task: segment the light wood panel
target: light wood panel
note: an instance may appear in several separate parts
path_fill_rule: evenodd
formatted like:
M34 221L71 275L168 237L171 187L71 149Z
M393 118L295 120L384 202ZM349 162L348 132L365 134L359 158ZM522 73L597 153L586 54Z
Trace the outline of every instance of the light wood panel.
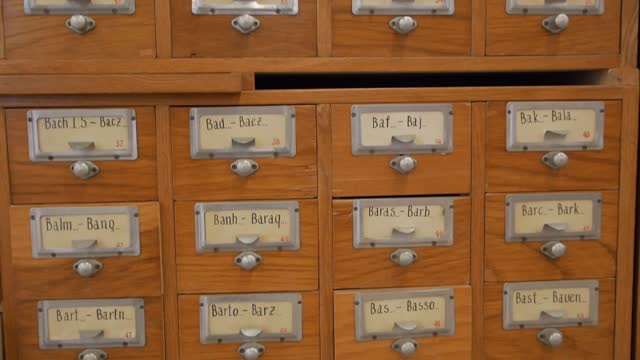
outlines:
M638 53L638 22L640 2L636 0L622 0L621 23L621 62L620 66L630 68L635 68L638 63L637 59Z
M180 332L180 349L181 359L198 360L236 360L240 357L237 351L240 344L200 344L199 295L179 296ZM302 293L303 298L302 309L302 342L268 342L258 341L266 348L260 360L319 360L320 356L318 312L319 304L317 293Z
M16 345L19 350L19 355L14 359L21 360L43 359L60 360L76 359L78 354L84 349L55 349L43 350L39 349L38 320L38 314L37 301L24 301L17 304L16 310L17 326L14 331L20 333L16 340ZM128 360L132 359L143 360L156 360L164 358L162 332L163 311L161 297L145 297L144 301L145 323L145 335L146 343L144 347L105 348L101 349L108 353L108 360ZM105 292L105 298L109 298Z
M618 209L618 193L614 191L604 191L602 195L601 235L599 240L580 240L562 241L568 248L566 254L555 260L548 259L540 251L541 241L505 243L505 194L488 194L486 198L485 239L486 266L485 280L490 282L503 281L520 281L581 279L614 277L616 273Z
M65 26L65 21L72 15L29 16L24 14L24 2L20 0L6 0L2 3L4 14L5 54L8 59L70 59L74 60L89 59L156 58L154 0L136 0L136 10L134 15L90 15L96 21L96 28L82 35L76 33Z
M336 360L352 360L365 358L369 360L400 360L406 358L392 349L393 340L380 340L359 342L355 341L355 317L354 296L358 292L348 291L335 291L335 344ZM441 336L414 338L419 345L413 357L419 359L439 360L452 359L460 360L472 358L471 341L472 336L471 327L471 289L467 287L454 287L455 315L455 336ZM407 289L396 289L399 291Z
M371 155L353 156L351 148L351 105L332 105L332 126L333 132L332 155L334 159L341 159L333 162L333 197L445 194L470 192L471 150L471 106L467 103L453 103L453 151L449 154L411 154L418 163L415 169L407 174L401 174L389 166L389 162L398 155ZM388 98L368 98L367 104L379 99L383 104L391 103Z
M558 328L564 335L563 344L555 348L547 346L537 339L537 334L543 329L503 330L503 283L490 284L485 287L484 327L485 347L485 359L529 360L534 359L555 360L578 359L608 360L613 358L614 350L614 339L615 301L616 292L614 279L600 279L599 290L599 306L598 325L594 326Z
M353 202L349 200L333 200L333 233L334 285L335 289L358 288L370 288L420 286L436 286L450 284L468 284L470 280L470 237L471 203L469 197L454 197L453 214L454 219L453 232L453 245L440 247L420 247L402 246L413 250L417 255L416 262L406 267L399 266L388 257L397 248L372 248L354 249L353 244Z
M191 159L190 150L189 108L171 108L171 116L173 147L174 198L181 200L233 200L316 197L317 193L315 106L296 106L296 157L255 158L260 167L255 173L247 177L241 177L231 171L230 164L236 159Z
M505 10L505 2L501 0L487 0L486 5L487 12L486 45L486 55L571 55L618 54L620 50L620 0L604 0L604 14L600 16L569 15L570 23L567 29L557 34L550 33L541 26L543 20L551 15L508 15Z
M32 162L29 158L27 128L27 109L6 109L9 155L9 164L12 187L12 202L16 204L27 203L42 203L126 201L140 201L157 199L157 174L155 114L152 107L135 107L138 151L138 160L94 161L100 169L99 175L87 180L78 179L68 168L74 161Z
M172 47L173 57L205 57L226 58L269 57L273 58L288 57L306 57L317 56L317 38L316 34L317 12L317 5L316 0L298 0L298 14L293 16L283 15L255 15L262 25L255 32L245 35L236 30L232 27L231 22L238 15L192 15L191 1L171 0L172 22Z
M357 16L352 14L352 0L332 0L332 55L340 57L360 57L364 56L377 57L443 56L462 55L469 55L471 50L471 0L459 0L455 2L455 13L451 16L411 16L418 24L416 29L405 35L399 34L389 26L389 22L398 15L363 15Z
M14 268L14 295L17 299L24 300L90 298L101 298L107 294L112 297L157 296L161 295L159 212L157 203L127 203L125 204L108 204L116 206L137 206L139 213L140 245L140 256L129 256L97 258L103 265L103 269L91 278L83 278L73 269L73 265L79 258L34 259L32 255L30 206L12 206L10 218L11 228L12 260ZM88 206L104 206L104 204L91 204ZM61 207L75 206L66 204Z
M506 152L506 116L507 106L506 102L492 102L488 104L487 121L487 144L486 149L487 165L487 192L554 191L617 189L619 180L621 117L621 101L605 101L604 137L604 148L600 151L566 151L570 161L563 168L555 170L549 168L541 161L544 151ZM552 95L546 99L550 101L556 100Z
M263 257L263 262L251 271L247 271L234 264L234 258L243 251L231 252L214 252L203 254L196 253L194 211L195 202L179 202L175 204L177 283L179 293L215 293L312 290L318 290L318 221L317 200L303 200L299 202L300 236L300 249L296 251L254 251ZM216 274L225 274L217 277Z

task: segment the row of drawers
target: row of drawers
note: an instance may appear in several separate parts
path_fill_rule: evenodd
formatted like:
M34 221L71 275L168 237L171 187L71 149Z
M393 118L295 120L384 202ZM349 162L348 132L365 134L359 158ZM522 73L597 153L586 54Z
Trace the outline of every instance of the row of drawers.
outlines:
M413 358L443 358L470 359L472 352L471 288L467 286L448 286L440 288L398 288L384 290L347 290L334 292L335 336L335 358L341 360L355 359L365 356L375 359L404 359L395 344L413 342L415 353ZM223 298L219 296L182 295L178 296L179 338L165 340L179 342L181 359L241 359L241 348L262 348L260 359L320 359L320 341L333 341L319 337L319 297L314 291L283 294L251 294L252 300L239 295ZM502 293L515 283L485 285L484 312L485 356L490 359L573 358L610 359L613 355L615 285L613 279L601 279L592 283L597 295L580 293L576 288L561 290L573 304L560 304L550 298L528 306L519 304L519 309L530 309L535 312L564 310L578 315L578 324L530 325L508 330L503 324L504 313L511 313ZM49 323L66 322L72 327L76 311L94 311L101 308L85 304L90 310L56 304L49 304L26 301L17 305L19 359L34 359L45 355L47 359L65 359L77 356L83 349L72 346L63 346L57 349L39 349L38 310L47 313L55 309ZM144 346L121 346L100 349L111 359L162 359L162 301L155 296L139 299L144 303L144 321L122 325L126 319L102 320L106 331L121 331L141 325L144 330ZM538 338L541 332L550 329L561 331L564 343L557 347L545 346ZM252 336L249 326L263 330ZM424 328L411 329L408 323L416 323ZM438 336L424 331L431 328ZM142 335L140 327L133 336ZM292 307L285 304L293 298ZM287 338L294 332L298 337ZM248 312L252 315L233 315ZM69 312L59 314L56 309ZM564 284L554 284L561 289ZM260 315L263 310L269 315Z
M312 198L317 196L316 110L314 106L295 106L295 156L262 157L249 154L219 158L193 158L190 131L189 108L171 108L174 195L176 200L243 200ZM352 105L332 105L332 124L332 188L334 197L453 194L469 193L471 181L471 112L469 103L452 103L451 151L444 153L414 153L410 144L392 142L387 151L354 155L352 136L354 129L350 124ZM94 161L100 172L88 179L77 178L69 169L74 160L83 159L81 155L66 161L30 160L29 139L28 109L6 109L12 204L41 203L132 201L156 200L158 195L155 121L153 108L139 107L135 109L137 137L137 158L133 160ZM552 143L539 149L524 151L507 151L507 102L492 102L487 104L486 153L486 191L492 192L603 190L617 189L620 152L621 102L605 100L600 130L594 130L602 135L602 149L574 149L564 152L569 160L562 168L552 169L540 159L552 150L563 147L563 141ZM247 158L258 170L248 176L240 176L233 172L234 160ZM566 125L567 130L558 130L556 125L534 124L536 134L580 132L580 126ZM415 167L407 174L393 169L395 159L404 154L411 154ZM75 135L78 145L99 143L100 128ZM58 135L55 129L47 133L49 138L69 139L68 135ZM392 137L396 129L380 129L379 134ZM262 136L242 131L234 133L241 140L245 136ZM569 102L562 106L570 108L576 104ZM598 129L593 123L584 126ZM409 135L416 130L404 129Z
M247 220L245 225L223 224L213 217L223 218L220 212L207 213L205 221L196 223L193 202L176 202L176 252L178 292L184 294L312 290L318 289L318 213L316 200L294 201L299 221L282 215L277 224L261 226ZM75 249L67 243L95 237L95 249L108 250L114 231L108 229L88 231L83 223L98 223L97 217L104 208L82 208L87 214L84 218L76 208L74 218L63 215L39 215L39 228L30 206L14 206L11 210L11 240L15 277L13 286L16 299L34 299L82 297L93 298L104 296L105 290L113 296L144 296L161 294L158 207L156 203L131 203L137 208L140 236L139 255L103 255L89 251L82 255L64 255L62 251ZM354 228L361 227L353 200L334 200L333 207L334 288L341 289L466 284L470 283L470 221L471 199L463 196L451 198L451 219L443 220L443 225L430 225L429 221L437 222L439 218L432 214L420 221L400 218L370 217L376 223L378 233L394 233L395 229L412 226L416 236L423 236L427 229L443 227L442 238L451 237L450 244L437 245L426 242L392 240L390 245L379 242L354 246ZM511 242L505 240L506 215L505 194L489 194L486 201L485 264L485 277L488 282L542 280L558 280L615 277L616 271L618 200L617 191L595 192L601 200L601 210L591 209L580 203L580 211L594 213L592 226L600 229L595 239L581 239L581 235L567 236L560 233L550 240L564 241L567 251L559 258L548 258L539 250L545 239ZM90 277L82 277L74 264L82 258L96 258L101 269ZM279 231L286 237L296 238L300 247L290 249L269 237ZM415 260L401 266L392 255L398 251L408 251L414 253ZM253 269L237 265L247 253L261 259ZM199 227L207 230L203 243L214 248L200 251L196 233ZM252 244L242 244L228 240L243 237L243 231L260 239ZM36 245L52 252L36 259L33 254ZM554 221L571 223L581 216L558 216ZM129 225L121 220L114 222L116 230ZM436 211L434 206L422 206L422 211ZM294 222L293 231L281 229L285 227ZM408 199L414 202L433 198ZM244 217L245 213L238 212L234 217ZM41 235L35 242L31 239L37 234ZM374 232L360 235L364 239ZM451 228L447 230L447 221L451 221ZM259 210L248 210L259 215ZM373 227L369 222L367 231Z
M171 22L163 25L171 28L171 47L173 57L209 57L214 58L245 57L312 57L317 55L317 32L331 32L332 57L383 57L470 56L472 21L478 17L486 17L486 54L496 56L527 55L614 55L620 53L621 0L587 0L565 3L516 0L489 0L484 7L472 14L472 0L426 1L427 10L417 16L411 7L423 4L402 4L390 1L333 0L331 4L332 14L331 29L318 28L317 0L270 2L273 14L256 13L253 19L239 19L242 15L252 11L236 11L233 16L218 7L216 14L192 15L192 1L171 0ZM156 29L155 8L159 6L152 0L137 0L133 15L124 15L121 9L119 15L91 15L86 23L96 26L82 35L68 29L65 23L71 15L89 13L83 4L78 11L58 11L61 2L53 1L43 4L34 0L8 0L3 3L4 17L5 51L7 59L83 59L156 58ZM359 4L388 7L393 15L371 14L367 9L360 15L353 15L352 8ZM555 21L556 14L570 14L556 22L569 25L562 31L555 33L545 30L543 24ZM412 19L403 19L403 23L417 27L406 35L395 31L390 24L410 15ZM259 26L255 32L244 34L233 27L234 21ZM215 5L246 6L241 2L209 1L205 8ZM295 15L287 14L284 8L275 15L274 5L297 7ZM24 15L29 3L34 5L33 15ZM505 9L515 3L517 9L510 14ZM104 10L111 14L111 5L102 4ZM121 7L134 0L116 2ZM44 15L48 5L50 15Z

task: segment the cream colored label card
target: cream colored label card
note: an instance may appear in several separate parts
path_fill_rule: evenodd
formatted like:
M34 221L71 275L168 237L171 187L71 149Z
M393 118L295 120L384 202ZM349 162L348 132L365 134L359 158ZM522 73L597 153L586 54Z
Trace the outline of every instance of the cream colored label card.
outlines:
M549 7L568 7L587 6L587 7L599 5L601 0L566 0L562 1L534 0L517 0L517 4L521 6L526 5L533 6L531 5L541 6L546 5Z
M372 300L364 302L362 310L364 314L364 329L367 334L392 332L397 327L419 331L427 329L438 329L445 328L449 326L446 322L446 318L448 302L445 296L427 296L423 297L413 297L402 299L390 299Z
M129 142L130 122L125 116L82 116L40 117L36 119L38 130L38 142L40 152L67 152L73 150L76 144L92 144L88 149L99 151L127 152L130 146Z
M416 145L440 145L446 143L445 135L445 114L440 111L428 111L424 112L368 112L360 114L361 145L366 146L386 146L390 145L395 141L405 142L406 141Z
M136 337L136 308L132 305L127 306L73 307L59 307L49 308L47 313L48 335L50 341L75 340L98 335L95 337L110 339L132 339Z
M243 148L243 146L250 144L251 148L255 150L288 147L287 126L288 123L285 114L248 114L244 115L230 114L217 114L215 115L202 115L199 119L199 143L201 149L212 150L217 150L230 149L236 146Z
M362 208L362 219L363 235L364 239L392 239L395 231L395 233L409 234L416 238L421 238L436 239L445 237L445 208L441 205L406 205L404 206L370 206Z
M419 0L404 2L400 2L392 0L361 0L359 4L366 6L390 6L402 4L403 5L408 4L412 5L416 7L425 7L427 6L435 8L438 7L443 7L443 8L447 6L447 1L443 0Z
M590 232L593 228L593 220L594 200L564 200L526 201L520 202L514 201L512 204L515 217L515 234L526 234L541 233L545 231L545 225L550 225L564 232Z
M291 214L289 209L276 209L232 210L208 210L205 214L205 242L208 244L231 244L236 243L238 237L247 236L258 236L256 243L266 243L289 242L291 234Z
M591 318L590 310L591 306L590 292L591 288L551 288L549 289L513 290L510 298L511 304L512 320L517 322L524 321L539 321L549 317L559 320L563 319L576 320Z
M293 332L294 310L294 304L288 301L256 301L254 302L223 302L209 303L208 316L208 325L209 335L217 336L232 335L240 335L244 330L253 329L260 329L261 333L270 334L289 334Z
M571 143L593 143L596 130L597 114L595 109L583 109L559 108L557 109L542 109L520 110L516 111L515 126L516 141L520 143L544 143L551 140L555 142L560 141Z
M72 249L74 240L96 240L95 248L127 248L131 246L131 216L127 213L121 214L93 214L71 215L44 215L39 218L40 223L41 241L43 249L49 250Z

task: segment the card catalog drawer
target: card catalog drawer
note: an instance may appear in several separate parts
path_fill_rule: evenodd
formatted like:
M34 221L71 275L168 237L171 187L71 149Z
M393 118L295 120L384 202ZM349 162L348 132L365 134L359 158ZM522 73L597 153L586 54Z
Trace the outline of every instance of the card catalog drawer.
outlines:
M318 285L318 214L316 199L295 201L203 203L176 202L176 253L178 288L180 293L280 291L315 290Z
M155 297L140 298L87 300L71 300L67 303L55 300L45 302L29 301L18 303L16 309L17 332L21 334L17 339L18 358L22 360L42 358L47 359L76 359L82 353L88 350L96 350L104 352L109 359L127 360L132 359L156 360L163 358L163 311L161 298ZM96 327L103 326L99 329L89 329L84 322L80 323L76 319L96 314L99 309L103 319L95 321ZM128 342L126 347L121 344L106 344L110 338L124 336L122 343ZM60 343L66 341L67 345L60 347L47 348L39 343L44 342ZM40 324L45 325L41 320L47 312L51 315L46 331L40 330ZM140 304L144 308L128 309L133 303ZM120 334L127 326L136 330L128 330ZM135 343L131 339L138 338L144 336ZM67 330L60 334L61 327ZM56 323L65 323L61 326L56 326ZM134 311L137 317L133 320ZM81 339L75 342L74 338ZM142 312L141 318L138 312Z
M419 359L442 358L471 359L471 287L455 287L434 289L408 288L357 292L349 291L338 291L334 292L335 308L335 359L342 360L365 358L379 360L404 359L403 351L408 355Z
M468 197L452 197L448 198L397 198L342 200L333 200L334 248L334 288L367 288L413 286L431 286L447 284L464 284L469 282L470 260L470 229L471 203Z
M486 255L486 270L485 277L487 281L512 281L599 278L616 276L618 208L618 194L614 191L603 192L524 194L511 195L497 194L489 194L486 199L485 243ZM528 234L520 234L510 229L520 228Z
M179 295L180 339L180 350L182 359L211 360L228 360L241 358L240 351L255 351L262 349L260 359L271 360L288 360L301 359L318 360L320 356L319 327L319 301L317 293L269 293L271 294L220 295ZM275 334L281 332L281 337Z
M601 279L590 281L582 281L491 284L485 286L484 311L485 357L491 359L613 359L615 291L615 279ZM556 312L585 319L563 321L554 319ZM515 307L504 307L505 299L511 299L518 302ZM514 329L505 330L505 322L514 325ZM505 317L504 310L510 311L512 315ZM555 346L547 345L544 341L555 344ZM527 323L528 318L537 320ZM552 289L561 289L554 294Z
M317 4L315 0L289 0L282 1L262 0L246 4L242 1L200 0L191 1L171 0L172 20L172 48L174 57L221 57L228 58L251 57L315 57L317 52L316 22Z
M337 197L358 196L408 195L464 193L470 192L471 140L471 111L468 103L448 104L390 104L368 105L332 105L333 167L333 195Z
M172 125L175 198L182 200L233 200L314 197L317 192L315 106L261 106L248 107L172 108Z
M155 13L153 0L126 0L115 2L93 1L89 5L61 0L46 1L38 0L6 0L4 4L4 29L6 58L11 59L22 59L34 61L45 59L89 59L156 58L155 34Z
M487 179L487 192L529 191L562 191L616 189L618 185L620 149L621 103L617 101L572 101L562 102L553 101L549 102L493 102L488 104L486 153Z
M362 0L334 0L332 12L332 55L340 57L367 56L372 57L457 56L470 54L471 30L471 0L433 0L417 2L407 2L391 0L382 1Z
M613 55L619 53L620 17L620 0L539 1L535 0L487 0L487 28L486 55Z
M91 202L152 200L157 198L157 163L154 109L150 107L114 109L110 108L36 109L6 109L7 133L12 199L12 203L80 203Z
M89 298L161 295L159 217L159 209L157 203L128 203L118 204L81 206L67 205L52 207L13 206L10 213L12 254L14 269L14 294L19 299L67 299L73 297Z

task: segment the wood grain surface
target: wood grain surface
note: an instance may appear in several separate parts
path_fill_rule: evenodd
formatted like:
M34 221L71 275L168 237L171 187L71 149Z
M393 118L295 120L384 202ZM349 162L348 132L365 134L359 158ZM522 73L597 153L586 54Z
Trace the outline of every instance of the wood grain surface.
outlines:
M453 213L454 219L453 246L431 247L401 247L413 250L418 256L416 262L406 267L399 266L390 259L390 255L397 248L368 248L354 249L353 244L353 202L349 200L333 200L334 278L334 288L339 289L348 289L419 286L436 286L450 284L469 284L470 278L470 230L471 202L468 197L455 197Z
M299 202L300 212L300 249L296 251L254 251L263 257L263 262L252 271L247 271L234 264L234 258L242 252L215 252L203 254L196 253L194 209L195 202L176 202L175 208L176 216L176 254L178 290L179 294L277 291L318 290L318 216L316 200L303 200Z
M240 358L237 350L240 344L200 344L199 295L180 295L179 300L180 332L180 343L181 359L198 360L236 360ZM302 342L270 342L258 341L266 348L260 360L320 360L320 347L318 313L319 304L317 292L302 293Z
M549 168L541 161L544 151L513 152L506 152L506 102L492 102L488 103L487 122L487 140L486 153L487 181L487 192L555 191L590 190L618 189L619 176L621 120L621 101L605 101L604 137L604 148L600 151L566 151L570 161L563 168L555 170ZM552 96L547 100L554 100Z
M5 54L7 59L25 59L31 61L41 59L62 59L75 60L156 58L156 53L154 0L138 0L135 4L136 9L134 15L89 15L96 23L96 28L84 34L76 33L65 26L65 22L72 15L41 15L29 16L24 14L24 2L20 0L5 0L2 5L4 12Z
M335 291L335 347L336 355L335 360L354 360L358 359L379 360L397 360L406 359L402 355L392 349L393 340L379 340L358 342L355 338L355 317L354 296L359 292L347 291ZM471 288L467 286L454 287L455 305L455 335L451 336L418 337L414 338L419 344L413 358L427 360L441 360L450 359L463 360L472 358L471 341L472 335L471 328L472 324L471 315ZM399 291L408 289L395 289Z
M27 109L6 109L12 200L13 204L36 203L70 203L124 201L140 201L157 199L157 168L155 126L155 115L153 107L136 107L137 125L138 160L93 161L100 169L99 175L87 180L78 179L68 168L74 161L33 162L29 159L27 127Z
M569 15L569 26L563 31L557 34L552 34L542 27L542 21L551 15L510 15L506 13L504 0L486 0L487 17L486 40L486 55L544 55L549 56L564 55L620 54L620 0L604 0L604 14L600 16Z
M401 174L389 166L389 161L398 155L374 155L352 156L351 139L351 104L332 105L332 127L333 141L332 145L333 169L333 197L362 196L416 195L463 193L470 193L471 149L471 107L469 103L453 103L453 152L445 155L437 154L411 154L418 163L415 169L407 174ZM389 103L384 97L372 98L367 102L379 101L383 103Z
M582 279L612 277L616 275L618 202L618 193L614 191L604 191L602 197L601 236L599 240L578 240L562 241L568 248L567 252L560 258L553 260L547 258L540 251L540 246L544 243L539 241L509 243L505 242L505 194L489 194L486 199L486 223L485 247L486 261L485 280L489 282L506 281L520 281Z
M615 283L614 279L600 279L599 290L599 309L597 326L574 327L558 328L565 335L562 345L555 348L547 346L537 339L537 334L543 329L503 330L503 283L485 285L484 329L485 339L485 359L534 360L534 359L555 360L581 359L608 360L613 358L615 299L616 294Z
M296 106L296 157L255 158L260 167L255 173L247 177L240 177L231 171L230 164L236 159L205 159L193 160L190 155L189 108L171 108L171 115L173 150L174 195L177 200L233 200L316 197L317 193L316 140L315 106Z
M20 300L66 299L81 298L101 298L107 294L112 297L158 296L162 293L160 269L160 256L159 209L157 203L127 203L125 204L109 204L109 206L137 206L139 213L140 239L140 256L130 256L95 258L103 264L102 270L92 277L88 278L81 277L73 268L73 264L80 258L62 258L34 259L32 255L30 206L11 206L11 229L12 261L14 268L14 296ZM106 204L92 204L89 206L103 206ZM66 204L62 207L76 206Z

